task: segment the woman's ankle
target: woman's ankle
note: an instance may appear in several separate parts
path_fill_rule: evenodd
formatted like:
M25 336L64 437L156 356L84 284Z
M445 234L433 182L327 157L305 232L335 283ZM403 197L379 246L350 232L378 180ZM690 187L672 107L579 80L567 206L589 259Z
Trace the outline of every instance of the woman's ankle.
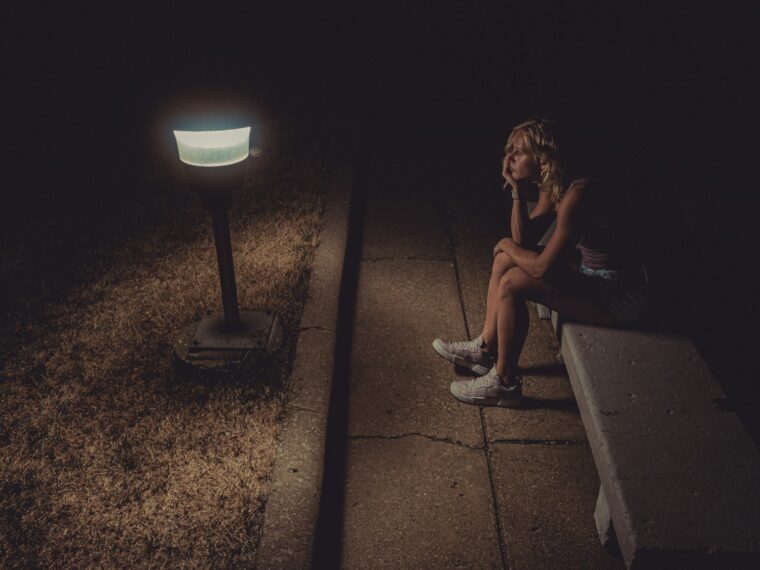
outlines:
M517 383L519 379L515 371L506 370L506 369L500 371L498 367L496 367L496 374L498 377L500 382L503 386L508 387L512 386Z
M486 339L482 333L479 337L481 341L480 348L485 352L490 355L496 355L498 351L497 352L497 347L495 342L491 342Z

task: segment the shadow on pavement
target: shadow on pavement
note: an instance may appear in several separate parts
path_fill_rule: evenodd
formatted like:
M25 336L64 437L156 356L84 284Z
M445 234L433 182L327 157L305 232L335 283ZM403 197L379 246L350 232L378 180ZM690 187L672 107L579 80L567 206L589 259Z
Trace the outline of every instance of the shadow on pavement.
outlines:
M334 362L334 371L327 424L324 471L319 515L315 539L312 568L339 568L341 560L346 476L348 408L354 314L357 294L363 238L363 226L365 195L365 181L363 177L367 170L369 127L365 117L360 126L358 149L362 150L356 160L353 192L351 200L349 228L340 291Z

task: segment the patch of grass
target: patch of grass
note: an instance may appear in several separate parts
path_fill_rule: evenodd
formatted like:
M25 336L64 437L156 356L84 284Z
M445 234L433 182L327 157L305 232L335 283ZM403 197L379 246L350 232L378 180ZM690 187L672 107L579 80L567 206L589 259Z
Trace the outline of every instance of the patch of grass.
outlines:
M308 273L319 231L326 172L315 155L291 139L282 141L274 159L251 170L246 191L236 195L230 218L239 300L242 308L270 308L283 314L289 342L266 383L247 370L227 380L178 378L173 369L172 344L178 331L210 309L222 311L210 216L195 196L177 191L178 165L153 162L137 173L126 173L123 167L73 175L84 188L72 186L63 198L42 190L19 202L6 218L0 280L10 285L2 301L3 321L0 346L5 356L0 366L0 566L131 567L235 567L252 566L282 412L283 391L308 283Z

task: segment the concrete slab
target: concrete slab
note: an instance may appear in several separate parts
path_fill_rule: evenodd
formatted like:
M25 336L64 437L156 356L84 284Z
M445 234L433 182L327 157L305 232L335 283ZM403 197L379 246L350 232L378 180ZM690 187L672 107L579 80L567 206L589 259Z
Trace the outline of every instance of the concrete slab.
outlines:
M528 336L520 361L525 401L524 407L517 409L486 408L484 414L488 438L494 440L533 440L586 442L586 434L564 365L560 363L552 346L556 345L552 328L548 323L539 319L535 310L531 306L530 311L531 319Z
M483 223L483 208L493 209L502 208L502 201L494 199L489 202L472 204L460 196L448 194L447 199L447 208L452 213L450 225L459 272L461 290L468 326L473 337L480 333L485 319L488 282L490 277L493 260L492 249L498 241L508 233L507 216L509 210L503 210L503 223L495 224L493 220L494 212L488 212L489 223Z
M375 439L349 441L344 516L343 569L381 568L502 568L502 563L484 452L448 443L434 442L419 435L391 440Z
M402 196L388 196L382 189L369 193L366 199L365 211L363 259L387 258L412 258L450 260L450 249L441 211L431 208L429 196L410 187L409 192Z
M371 155L366 175L367 182L365 203L363 248L362 257L366 259L404 257L445 260L450 259L450 251L443 217L444 207L443 202L438 196L438 182L441 176L435 154L429 139L409 129L394 129L385 127L373 133L379 151Z
M452 366L434 352L431 345L435 337L465 339L464 328L453 266L450 262L414 260L362 262L354 328L348 431L349 435L378 435L393 436L415 433L462 442L472 446L482 445L482 431L477 407L460 405L449 393L449 383L456 378Z
M321 232L309 280L309 289L300 324L301 329L313 327L320 327L334 330L336 316L338 312L338 293L340 286L348 232L350 206L353 187L353 169L348 168L333 171L333 179L330 191L326 199Z
M332 354L335 348L335 332L316 328L302 331L299 336L294 363L289 382L287 397L287 405L291 407L311 410L327 416L334 368Z
M323 413L316 413L306 410L289 409L282 430L273 473L257 555L257 566L270 569L311 568L314 535L319 509L324 457L324 440L326 417Z
M493 446L491 456L502 531L505 535L509 568L546 570L553 569L623 569L622 561L605 551L600 545L593 517L599 485L599 481L590 451L587 446L573 445L563 446L503 444L498 443Z
M586 436L577 406L573 398L567 378L560 376L539 378L528 376L524 378L524 393L526 397L523 407L516 409L489 408L484 410L484 416L488 438L492 441L514 440L586 442Z
M520 365L524 374L531 374L533 370L548 371L546 370L565 371L559 353L559 345L553 327L547 322L539 318L534 306L529 303L530 322L528 338L521 354Z

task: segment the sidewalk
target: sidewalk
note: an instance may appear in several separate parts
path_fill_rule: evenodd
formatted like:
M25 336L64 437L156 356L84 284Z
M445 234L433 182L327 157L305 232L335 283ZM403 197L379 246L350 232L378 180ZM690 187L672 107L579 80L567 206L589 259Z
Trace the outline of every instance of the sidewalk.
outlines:
M372 131L364 182L363 240L353 329L346 438L341 567L351 568L620 568L623 564L600 548L592 517L599 483L583 428L551 327L531 313L531 328L522 359L526 405L522 410L484 409L459 403L449 394L449 383L457 378L454 368L431 349L433 338L462 339L479 335L485 311L485 290L490 269L490 251L507 226L507 201L494 184L491 141L481 137L443 139L383 124Z

